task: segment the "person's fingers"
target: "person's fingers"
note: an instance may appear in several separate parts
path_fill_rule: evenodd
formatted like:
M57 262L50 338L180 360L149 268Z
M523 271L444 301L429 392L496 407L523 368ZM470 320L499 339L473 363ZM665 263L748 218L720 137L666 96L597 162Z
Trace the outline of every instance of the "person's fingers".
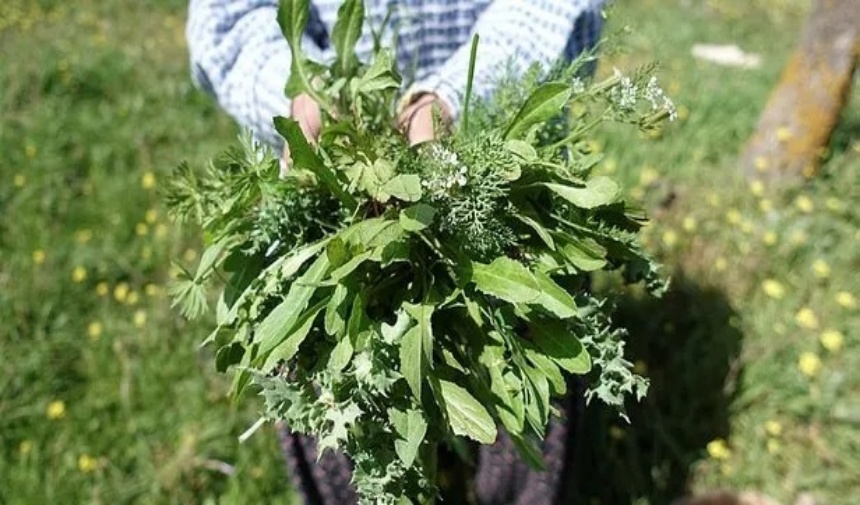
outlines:
M312 98L305 94L301 94L295 97L291 105L291 116L298 122L301 129L307 140L312 143L316 143L320 134L322 125L322 114L319 106Z
M415 145L434 140L436 136L436 115L438 110L441 115L441 119L444 127L450 122L448 110L436 95L429 94L423 96L405 108L398 119L398 125L405 133L410 144Z

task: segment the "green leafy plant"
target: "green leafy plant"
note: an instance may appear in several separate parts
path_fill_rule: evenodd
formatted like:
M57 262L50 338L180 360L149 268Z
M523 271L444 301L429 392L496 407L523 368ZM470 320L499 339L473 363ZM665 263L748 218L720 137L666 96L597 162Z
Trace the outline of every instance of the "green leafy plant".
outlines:
M574 76L584 60L543 73L537 67L515 85L501 80L493 97L472 98L469 79L461 127L424 146L410 147L395 125L395 105L401 82L391 50L379 48L368 63L359 62L354 48L365 19L361 0L345 0L332 36L337 57L329 67L304 58L300 43L308 16L308 0L282 0L278 18L294 57L286 94L307 93L320 104L325 119L318 145L310 145L294 119L275 117L276 128L290 146L292 168L280 178L277 159L247 136L200 174L183 166L168 186L167 199L175 217L201 224L207 247L195 272L183 271L174 288L176 304L190 317L205 312L207 284L221 288L215 311L217 327L205 343L215 345L218 370L235 369L234 390L237 395L253 383L265 399L264 419L285 421L293 431L318 436L320 450L343 449L354 463L354 482L364 503L426 502L434 499L437 446L464 437L490 445L501 427L508 431L526 461L540 468L539 443L554 412L552 398L566 393L566 374L587 374L598 364L590 394L622 409L625 394L644 395L647 385L623 358L622 332L610 324L607 302L587 290L591 272L612 269L658 293L664 287L656 266L635 240L645 218L621 199L619 186L610 178L590 176L600 158L584 150L587 133L602 120L620 119L647 128L671 115L671 106L654 103L639 82L618 76L590 86ZM570 106L578 101L585 111L569 128Z

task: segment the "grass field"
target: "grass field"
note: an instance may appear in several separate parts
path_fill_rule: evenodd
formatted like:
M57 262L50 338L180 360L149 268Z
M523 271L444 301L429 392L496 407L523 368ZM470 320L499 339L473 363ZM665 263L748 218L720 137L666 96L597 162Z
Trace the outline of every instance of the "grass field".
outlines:
M80 503L237 504L292 502L273 430L266 429L241 446L236 437L256 419L253 400L232 406L225 398L228 379L215 373L211 354L197 347L209 327L182 322L165 297L173 260L192 262L201 245L167 221L157 190L180 160L201 164L236 136L234 124L190 84L184 38L185 1L80 0L76 2L7 0L0 4L0 423L0 504ZM647 400L631 409L632 425L625 425L596 406L589 409L582 475L582 503L664 504L688 490L727 488L760 489L787 504L806 491L828 504L854 504L860 495L860 215L860 98L856 87L820 178L801 188L779 195L739 177L733 163L791 48L806 9L802 0L646 0L619 3L608 28L614 33L630 26L619 50L605 55L599 73L659 60L661 79L680 107L680 120L658 135L645 138L622 128L606 128L594 147L608 156L602 170L623 179L631 196L642 200L655 220L646 232L649 246L663 258L675 286L663 301L650 300L631 290L620 303L620 320L631 329L631 358L654 385ZM694 61L689 50L697 42L734 43L763 57L762 67L751 71Z

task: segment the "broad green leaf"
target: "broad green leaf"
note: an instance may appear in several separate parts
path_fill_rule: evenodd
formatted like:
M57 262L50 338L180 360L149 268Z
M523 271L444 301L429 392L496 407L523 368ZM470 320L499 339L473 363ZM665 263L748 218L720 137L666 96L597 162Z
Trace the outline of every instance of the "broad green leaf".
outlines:
M330 264L336 269L346 263L350 259L350 254L345 242L341 237L334 237L328 244L326 247L326 253L329 259Z
M337 56L335 66L339 71L339 75L346 77L351 76L352 71L358 63L355 51L355 46L361 35L365 13L363 0L345 0L338 11L336 22L332 31L331 39Z
M200 282L213 270L218 260L227 247L231 246L231 241L229 238L225 238L207 247L201 256L201 259L194 277L195 282Z
M277 20L290 48L291 60L291 67L285 90L287 95L291 98L296 96L303 92L307 93L319 104L322 109L330 112L332 108L328 100L317 92L313 85L314 74L319 72L320 66L311 62L306 58L301 46L302 40L309 18L309 0L281 0L279 4Z
M322 241L304 246L293 252L288 256L284 257L283 262L279 262L277 267L279 279L288 279L294 276L308 260L317 255L327 244L329 240Z
M523 428L523 422L522 415L518 418L515 412L515 399L508 387L503 375L503 370L506 365L504 357L504 347L496 345L487 345L481 355L480 361L489 373L491 390L499 404L496 409L501 422L510 433L520 433Z
M275 127L278 133L283 136L290 149L291 160L295 168L307 170L314 174L325 187L345 205L350 208L355 207L356 203L355 199L343 189L336 175L324 162L307 141L297 121L291 118L279 116L274 118Z
M348 276L354 271L363 263L372 257L372 251L367 251L354 257L338 268L331 273L331 279L337 282Z
M420 200L423 194L420 179L417 174L402 174L392 178L385 183L382 188L382 192L386 195L392 196L400 200L410 202L416 202Z
M415 461L420 447L426 434L428 425L421 412L413 409L405 412L394 409L389 409L389 418L397 433L402 439L395 441L395 451L406 468L411 467Z
M259 343L261 355L266 355L281 343L293 329L317 288L317 284L323 279L330 267L327 255L322 254L311 265L307 271L292 284L286 296L266 317L257 328L255 334L255 342Z
M349 290L345 284L336 285L333 293L327 304L324 320L324 326L326 333L333 337L338 338L342 337L346 329L346 323L347 313L349 306L347 303L347 298L349 294Z
M499 257L489 265L478 263L473 263L472 280L479 291L512 303L532 303L538 300L541 296L540 286L534 275L523 265L507 257Z
M423 203L419 203L401 211L399 218L400 224L403 229L409 232L421 231L431 225L436 213L436 209L429 205Z
M562 245L559 250L564 259L581 271L588 272L599 270L603 268L607 263L606 256L607 252L606 249L594 240L589 238L574 238L567 236L567 242Z
M364 343L359 339L359 335L366 329L367 318L366 313L366 302L363 293L359 292L354 298L350 312L350 316L347 322L347 338L353 339L353 344L356 350L360 351L364 351Z
M245 347L239 342L234 342L222 347L216 352L216 371L224 373L232 365L240 363L245 353Z
M333 372L339 372L347 367L353 355L354 349L350 338L341 338L332 351L329 358L328 365L329 370Z
M530 362L542 373L553 387L554 394L559 395L565 394L566 390L566 382L558 366L553 360L536 349L532 348L526 348L525 353Z
M431 320L434 306L427 304L416 305L404 304L404 308L411 318L415 320L416 324L407 330L400 342L400 370L417 400L421 402L423 382L428 368L432 368L433 338Z
M408 314L403 309L397 312L397 317L393 325L389 325L383 322L380 326L380 333L386 343L390 345L400 340L408 329L412 321Z
M529 143L525 141L517 139L510 139L505 142L505 146L508 150L527 162L531 162L538 159L538 154L535 148Z
M549 384L546 378L542 373L530 366L526 366L522 368L526 378L525 383L528 392L526 406L526 419L535 431L543 437L549 417L550 407L550 391Z
M467 390L452 382L444 380L440 380L441 391L444 401L450 427L455 434L465 436L484 444L491 444L495 442L497 435L497 431L494 421L487 411Z
M578 314L576 303L573 297L547 275L541 272L536 272L535 276L542 292L540 297L534 303L544 308L562 319L566 319L574 317Z
M587 209L591 209L611 204L616 202L620 193L620 189L616 182L609 178L602 176L598 176L587 181L584 187L578 187L552 183L545 183L546 187L564 199L580 208Z
M260 369L265 373L269 373L280 360L289 360L293 358L298 351L299 347L304 341L312 328L317 315L324 309L326 303L324 300L319 302L301 315L297 321L295 329L288 334L283 341L276 346L268 355L261 353L258 359L266 358Z
M532 93L508 127L504 137L508 139L521 137L526 131L537 124L545 122L559 114L570 98L572 91L570 84L559 82L550 82L541 86Z
M591 360L590 356L579 340L570 331L563 322L555 321L542 321L530 324L531 335L536 345L550 358L557 364L568 372L576 374L585 374L591 370Z
M555 243L550 234L540 223L530 217L525 215L517 214L516 218L531 228L552 251L556 249Z
M359 94L371 95L378 92L390 89L396 90L400 88L401 84L401 80L395 69L395 63L393 53L388 49L382 49L376 56L364 75L359 78L352 81L352 91L354 98Z

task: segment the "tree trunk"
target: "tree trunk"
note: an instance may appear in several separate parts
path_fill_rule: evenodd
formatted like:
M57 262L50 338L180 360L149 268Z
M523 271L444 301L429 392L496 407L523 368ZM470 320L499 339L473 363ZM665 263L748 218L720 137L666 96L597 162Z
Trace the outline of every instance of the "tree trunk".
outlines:
M820 168L822 156L848 97L860 53L860 0L815 0L799 44L792 55L760 118L756 131L748 141L740 157L741 168L750 177L764 179L771 183L794 182L815 176Z

